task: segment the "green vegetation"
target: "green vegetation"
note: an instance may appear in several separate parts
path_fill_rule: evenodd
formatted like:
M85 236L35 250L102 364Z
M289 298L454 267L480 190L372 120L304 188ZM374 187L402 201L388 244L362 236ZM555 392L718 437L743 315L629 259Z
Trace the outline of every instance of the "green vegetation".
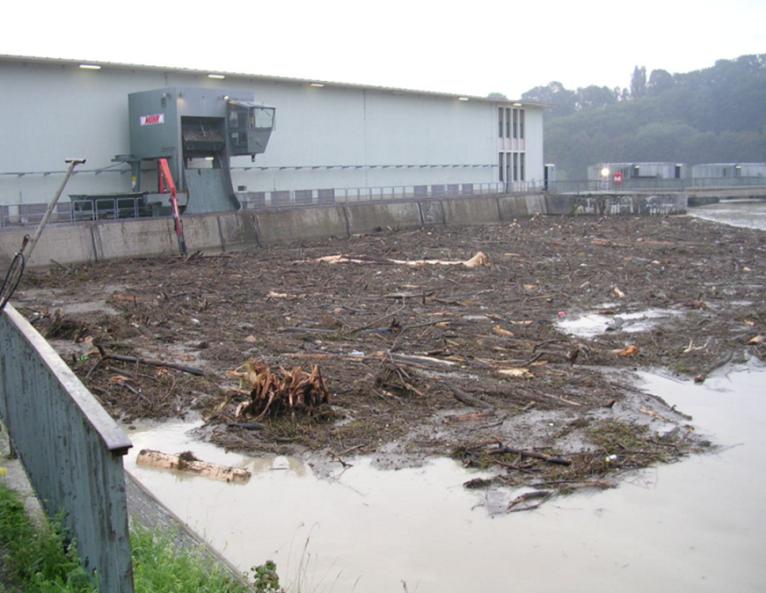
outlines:
M18 587L18 590L30 593L90 593L95 591L85 571L81 568L75 547L71 545L66 545L60 531L51 527L47 524L39 527L33 524L17 494L4 486L0 485L0 563L4 577ZM7 590L0 582L0 591Z
M38 526L29 519L17 493L0 484L0 593L14 593L22 591L26 593L96 593L96 589L80 565L75 546L66 543L60 530L47 524ZM135 528L131 534L135 589L137 593L248 593L254 591L222 571L209 560L190 552L176 549L170 534L159 534L144 528ZM253 569L255 593L275 593L279 591L279 581L274 563L269 562Z
M159 534L144 528L134 528L131 535L135 589L136 593L249 593L251 589L222 572L218 567L213 566L211 561L189 552L177 550L169 534Z
M635 67L629 88L613 89L593 85L572 91L557 82L535 88L521 95L524 100L547 103L544 145L546 162L556 162L561 179L585 179L587 165L603 162L669 161L687 163L764 161L766 155L766 54L741 56L734 60L718 60L713 67L682 74L671 74L664 70L654 70L647 79L644 67Z

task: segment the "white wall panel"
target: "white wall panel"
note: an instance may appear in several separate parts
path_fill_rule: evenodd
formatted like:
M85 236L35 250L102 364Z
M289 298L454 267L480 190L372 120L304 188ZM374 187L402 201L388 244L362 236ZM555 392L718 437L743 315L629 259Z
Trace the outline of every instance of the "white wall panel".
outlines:
M101 71L80 70L76 65L1 60L0 65L0 172L61 171L66 157L87 157L86 170L110 166L113 155L129 152L128 123L128 93L171 86L202 86L243 93L277 108L277 126L265 154L258 156L255 165L279 169L242 171L235 168L253 165L248 157L233 158L233 182L252 191L485 182L496 181L497 143L497 112L495 103L370 89L327 86L316 88L300 83L239 78L211 80L201 74L104 67ZM0 175L0 204L46 202L60 182L61 175L33 175L17 176ZM128 191L128 173L80 173L72 179L65 194ZM542 110L527 108L527 180L542 180ZM461 167L423 167L427 165L465 165ZM371 167L382 165L401 165L383 169ZM491 167L465 167L482 163ZM326 169L330 166L363 167ZM294 170L296 166L319 168Z

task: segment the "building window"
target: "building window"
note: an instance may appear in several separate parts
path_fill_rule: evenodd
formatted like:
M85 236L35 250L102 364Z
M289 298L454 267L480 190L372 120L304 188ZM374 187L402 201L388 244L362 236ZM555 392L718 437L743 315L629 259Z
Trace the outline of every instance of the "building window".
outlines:
M504 182L504 153L500 151L499 156L499 180L500 182ZM502 114L502 109L501 112Z
M525 138L525 110L521 109L519 118L520 118L520 138L523 139Z
M518 138L518 112L517 108L512 110L513 116L513 133L512 137L515 139Z
M521 181L525 181L525 153L520 153L520 179Z
M505 133L505 137L510 138L510 108L506 108L505 112L506 122Z
M513 181L518 181L518 153L513 153Z
M502 138L503 136L503 119L504 107L503 109L502 107L498 109L498 123L499 137Z

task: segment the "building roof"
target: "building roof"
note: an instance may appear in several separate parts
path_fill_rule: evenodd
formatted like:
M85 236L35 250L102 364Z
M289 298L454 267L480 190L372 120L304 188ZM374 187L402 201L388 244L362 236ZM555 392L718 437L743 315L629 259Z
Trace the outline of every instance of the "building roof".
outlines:
M268 81L290 83L300 85L310 85L363 90L369 90L399 94L428 96L482 102L512 106L522 106L526 108L544 108L543 104L518 100L500 100L472 95L420 90L384 86L290 77L226 71L203 70L199 69L138 64L133 64L93 60L82 60L62 58L0 54L0 61L11 62L78 66L82 64L96 65L106 69L141 70L146 71L165 72L207 76L211 73L226 78Z

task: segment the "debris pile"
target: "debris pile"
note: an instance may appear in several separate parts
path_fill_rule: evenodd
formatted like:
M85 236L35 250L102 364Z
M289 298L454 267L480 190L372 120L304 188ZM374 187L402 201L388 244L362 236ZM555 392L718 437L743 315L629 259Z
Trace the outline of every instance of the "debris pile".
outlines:
M298 366L289 371L281 367L277 370L272 370L265 363L252 359L228 374L240 380L240 391L248 397L236 406L233 414L235 418L252 418L257 421L266 418L282 417L288 414L293 418L298 414L311 415L321 406L329 402L329 393L325 385L318 365L314 365L309 374Z
M724 364L766 358L766 305L764 301L766 233L678 217L534 218L503 225L464 227L435 226L392 233L190 258L158 258L101 262L64 275L55 267L40 275L29 274L14 301L54 345L109 412L129 425L134 419L180 417L196 411L208 422L199 436L228 449L294 455L325 451L342 458L349 452L371 454L396 467L464 447L460 460L493 473L492 485L556 493L588 487L602 488L618 472L678 458L695 449L700 438L685 428L690 419L632 386L633 369L663 368L700 382ZM94 295L107 295L109 309L93 315ZM547 494L521 498L511 510L533 506ZM332 377L332 406L328 405L323 377ZM569 331L582 318L584 333ZM53 311L66 302L61 317Z

